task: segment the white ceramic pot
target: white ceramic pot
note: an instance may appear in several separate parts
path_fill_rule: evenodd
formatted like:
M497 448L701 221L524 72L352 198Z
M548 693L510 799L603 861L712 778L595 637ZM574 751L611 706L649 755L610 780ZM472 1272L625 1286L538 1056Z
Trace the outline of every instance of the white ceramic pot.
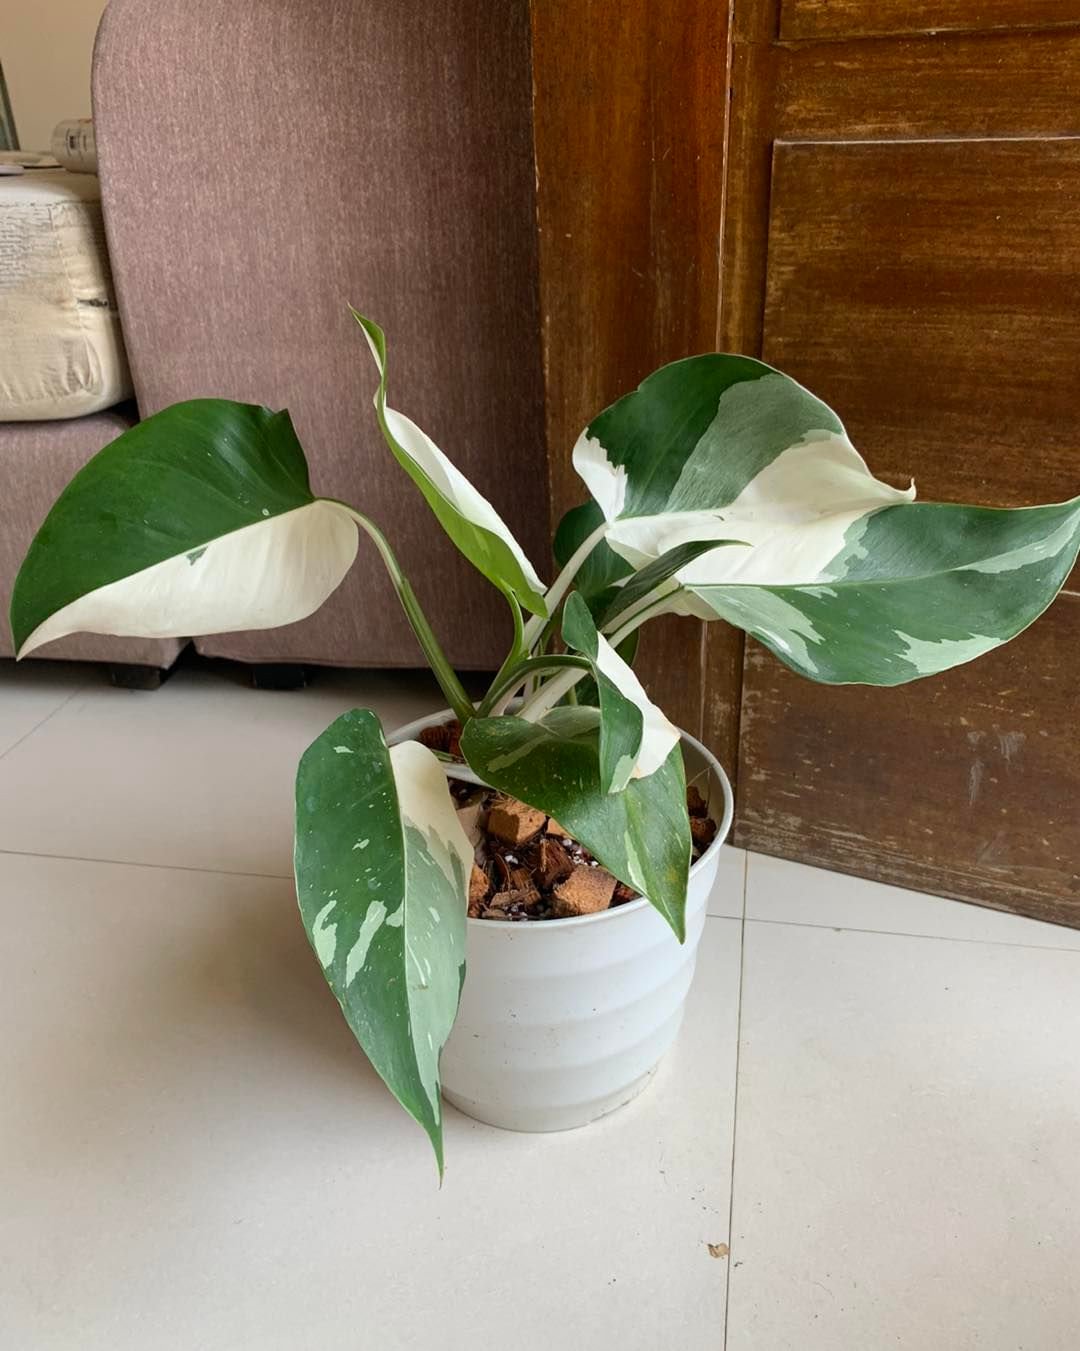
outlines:
M733 804L730 784L720 764L700 742L682 733L688 782L696 782L719 826L715 840L691 868L686 909L686 942L680 946L667 924L644 898L592 916L533 922L468 919L467 973L458 1016L440 1061L443 1097L462 1112L492 1125L520 1131L557 1131L581 1126L625 1104L645 1087L679 1030L722 845L732 822ZM391 744L417 737L422 728L446 721L452 714L446 711L404 726L389 739Z

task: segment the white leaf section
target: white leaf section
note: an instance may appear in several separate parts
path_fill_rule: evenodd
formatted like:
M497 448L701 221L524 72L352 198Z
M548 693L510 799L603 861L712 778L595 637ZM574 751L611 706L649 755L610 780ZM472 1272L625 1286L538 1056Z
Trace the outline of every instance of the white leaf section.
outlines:
M961 663L973 660L1000 645L1001 639L995 636L975 635L965 639L948 639L932 640L918 639L897 629L896 636L904 645L903 657L922 674L934 674Z
M612 683L623 697L638 707L643 716L643 728L641 744L631 778L646 778L659 769L679 740L680 734L659 707L651 701L633 670L622 658L602 634L597 634L598 646L595 661L597 670Z
M447 866L451 856L456 857L467 878L470 871L474 854L448 790L446 777L440 762L433 752L416 741L406 741L390 748L389 755L398 795L399 810L403 823L414 826L424 836L433 857L452 882L454 877L452 865ZM436 844L442 846L443 858L432 847Z
M329 914L336 908L336 901L332 898L315 916L312 927L312 939L318 959L325 970L333 961L336 949L336 924L327 922Z
M709 551L676 574L684 585L738 584L762 586L802 585L822 579L828 564L842 551L846 533L857 520L883 507L913 500L916 488L895 489L873 477L861 456L844 437L819 433L819 438L787 448L760 472L727 507L715 512L672 513L617 521L606 536L611 548L639 568L678 545L697 540L738 538L752 547Z
M382 355L366 322L359 317L354 310L354 315L357 319L366 340L381 380L385 373L385 366Z
M19 651L21 657L58 638L83 631L120 636L189 637L222 632L271 628L302 620L314 612L343 580L358 552L358 528L346 511L333 503L320 500L249 525L90 592L57 611L31 633Z
M586 428L580 435L573 449L572 462L575 470L583 480L608 521L615 521L623 510L626 494L628 477L625 466L616 466L610 463L605 449L597 437L589 435Z
M346 988L351 985L363 968L372 940L386 918L387 913L385 905L379 900L375 900L370 903L354 943L348 954L346 962L345 979Z

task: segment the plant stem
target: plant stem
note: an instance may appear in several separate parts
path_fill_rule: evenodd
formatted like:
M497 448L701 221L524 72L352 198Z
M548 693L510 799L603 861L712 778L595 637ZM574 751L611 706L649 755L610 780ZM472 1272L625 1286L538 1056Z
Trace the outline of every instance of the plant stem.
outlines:
M548 610L549 617L553 615L572 583L578 571L588 556L607 533L609 524L606 520L592 532L574 552L556 579L548 589L544 597ZM539 616L532 616L525 626L525 642L529 652L534 648L548 621Z
M530 650L534 649L541 655L548 652L552 637L558 628L560 609L558 604L549 615ZM528 681L525 692L527 698L538 688L539 678L533 675Z
M616 632L630 620L645 611L652 611L659 600L664 599L681 589L681 583L673 577L668 579L628 607L611 623L600 627L605 636L612 632Z
M567 670L554 677L526 700L517 715L527 721L536 722L558 703L559 699L571 689L583 677L584 672L580 670Z
M541 654L545 651L552 635L558 626L559 605L556 605L542 625L533 642L529 644L529 652L536 648Z
M671 593L667 590L659 590L652 595L650 604L637 609L631 618L627 619L623 616L623 621L607 639L612 647L617 647L620 643L645 622L656 614L663 611Z
M514 626L514 634L511 650L496 673L488 690L481 702L478 711L481 715L486 715L497 697L496 691L503 683L507 675L526 653L524 638L524 628L520 606L512 593L500 586L500 590L504 594L511 609Z
M455 716L463 726L475 715L475 707L441 648L436 637L427 620L407 578L402 576L398 594L405 612L434 675Z
M575 668L584 675L592 667L586 658L572 655L553 654L527 658L521 661L502 679L494 683L477 710L477 716L489 716L508 696L512 696L524 681L529 677L547 670Z
M536 721L547 713L583 676L581 670L565 670L544 685L525 702L518 715L528 721ZM613 649L654 614L663 608L668 597L666 593L657 597L654 593L649 605L641 608L633 617L622 624L607 639Z
M476 713L473 704L445 655L407 578L404 574L385 535L371 520L347 504L339 501L335 503L344 508L373 541L385 565L399 600L431 669L442 691L458 720L464 725Z

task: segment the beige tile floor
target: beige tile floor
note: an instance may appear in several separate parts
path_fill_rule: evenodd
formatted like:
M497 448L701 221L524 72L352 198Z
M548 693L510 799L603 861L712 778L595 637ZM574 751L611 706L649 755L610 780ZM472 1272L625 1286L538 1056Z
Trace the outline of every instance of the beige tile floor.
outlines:
M682 1037L648 1092L588 1131L536 1138L495 1131L447 1111L447 1180L439 1191L421 1134L406 1125L351 1040L311 958L296 918L289 879L291 776L300 749L343 708L368 703L393 724L433 706L432 688L420 677L327 674L303 693L254 693L223 671L183 671L153 695L111 689L95 669L0 665L0 1344L2 1351L295 1351L307 1348L581 1348L585 1351L877 1351L1073 1351L1080 1326L1080 934L727 849ZM731 1243L730 1257L711 1257L708 1244Z

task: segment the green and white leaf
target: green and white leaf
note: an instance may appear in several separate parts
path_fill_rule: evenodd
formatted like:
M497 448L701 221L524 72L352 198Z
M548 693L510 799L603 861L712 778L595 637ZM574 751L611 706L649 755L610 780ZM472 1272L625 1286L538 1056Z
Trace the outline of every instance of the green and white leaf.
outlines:
M456 1015L465 966L467 884L473 853L456 813L441 766L433 754L417 742L405 742L388 751L375 713L356 709L337 719L304 753L297 775L295 869L300 911L313 948L348 1023L371 1062L395 1096L428 1134L442 1172L441 1105L437 1062Z
M600 781L603 792L620 793L632 778L643 778L656 772L666 761L679 742L679 733L660 708L651 701L632 669L597 629L585 601L576 591L567 596L563 613L562 634L567 646L589 659L598 691L600 716L599 739Z
M756 539L729 531L729 536L758 544L786 508L800 523L840 509L858 512L911 498L913 491L894 489L874 479L847 437L839 418L820 400L781 372L748 357L709 354L667 364L593 420L574 446L573 463L613 528L606 537L613 548L636 565L661 555L656 539L677 526L707 525L723 512L723 520L759 526ZM727 558L726 566L748 566L741 550L737 559ZM668 547L691 538L685 534Z
M49 641L80 631L128 636L187 637L223 631L276 627L308 617L335 590L355 560L359 531L346 509L314 497L309 488L307 465L287 412L217 399L199 399L173 405L141 422L105 447L77 474L55 503L33 542L15 582L10 621L17 653L22 657Z
M393 455L414 481L453 543L486 578L515 597L522 607L539 616L548 614L543 597L544 585L513 534L491 504L413 421L387 404L386 344L384 332L376 323L352 309L353 314L364 333L378 369L379 383L374 399L380 426Z
M591 675L585 675L572 686L572 703L599 707L600 697L596 682ZM615 646L616 653L625 664L632 667L636 659L643 628L635 628Z
M1052 602L1074 565L1080 545L1080 499L1054 506L1004 510L933 503L894 507L866 517L849 529L843 550L808 585L784 586L717 585L691 577L682 595L688 609L724 618L752 633L790 667L821 682L893 685L938 673L985 654L1020 633Z
M913 503L914 489L898 490L874 478L833 412L796 382L762 363L740 356L706 355L665 366L590 423L574 450L574 462L611 525L606 538L612 549L640 570L686 545L705 540L741 539L752 547L710 551L678 570L668 609L707 618L722 617L758 638L791 668L819 682L891 685L930 675L981 655L1016 635L1047 608L1070 571L1080 545L1080 501L1014 510Z
M662 765L647 777L631 779L621 793L606 793L601 781L598 709L579 706L553 708L541 721L532 724L517 717L473 718L462 734L462 749L469 764L486 782L555 817L612 875L646 896L669 923L681 942L685 936L685 900L691 853L684 770L680 745L675 745Z

